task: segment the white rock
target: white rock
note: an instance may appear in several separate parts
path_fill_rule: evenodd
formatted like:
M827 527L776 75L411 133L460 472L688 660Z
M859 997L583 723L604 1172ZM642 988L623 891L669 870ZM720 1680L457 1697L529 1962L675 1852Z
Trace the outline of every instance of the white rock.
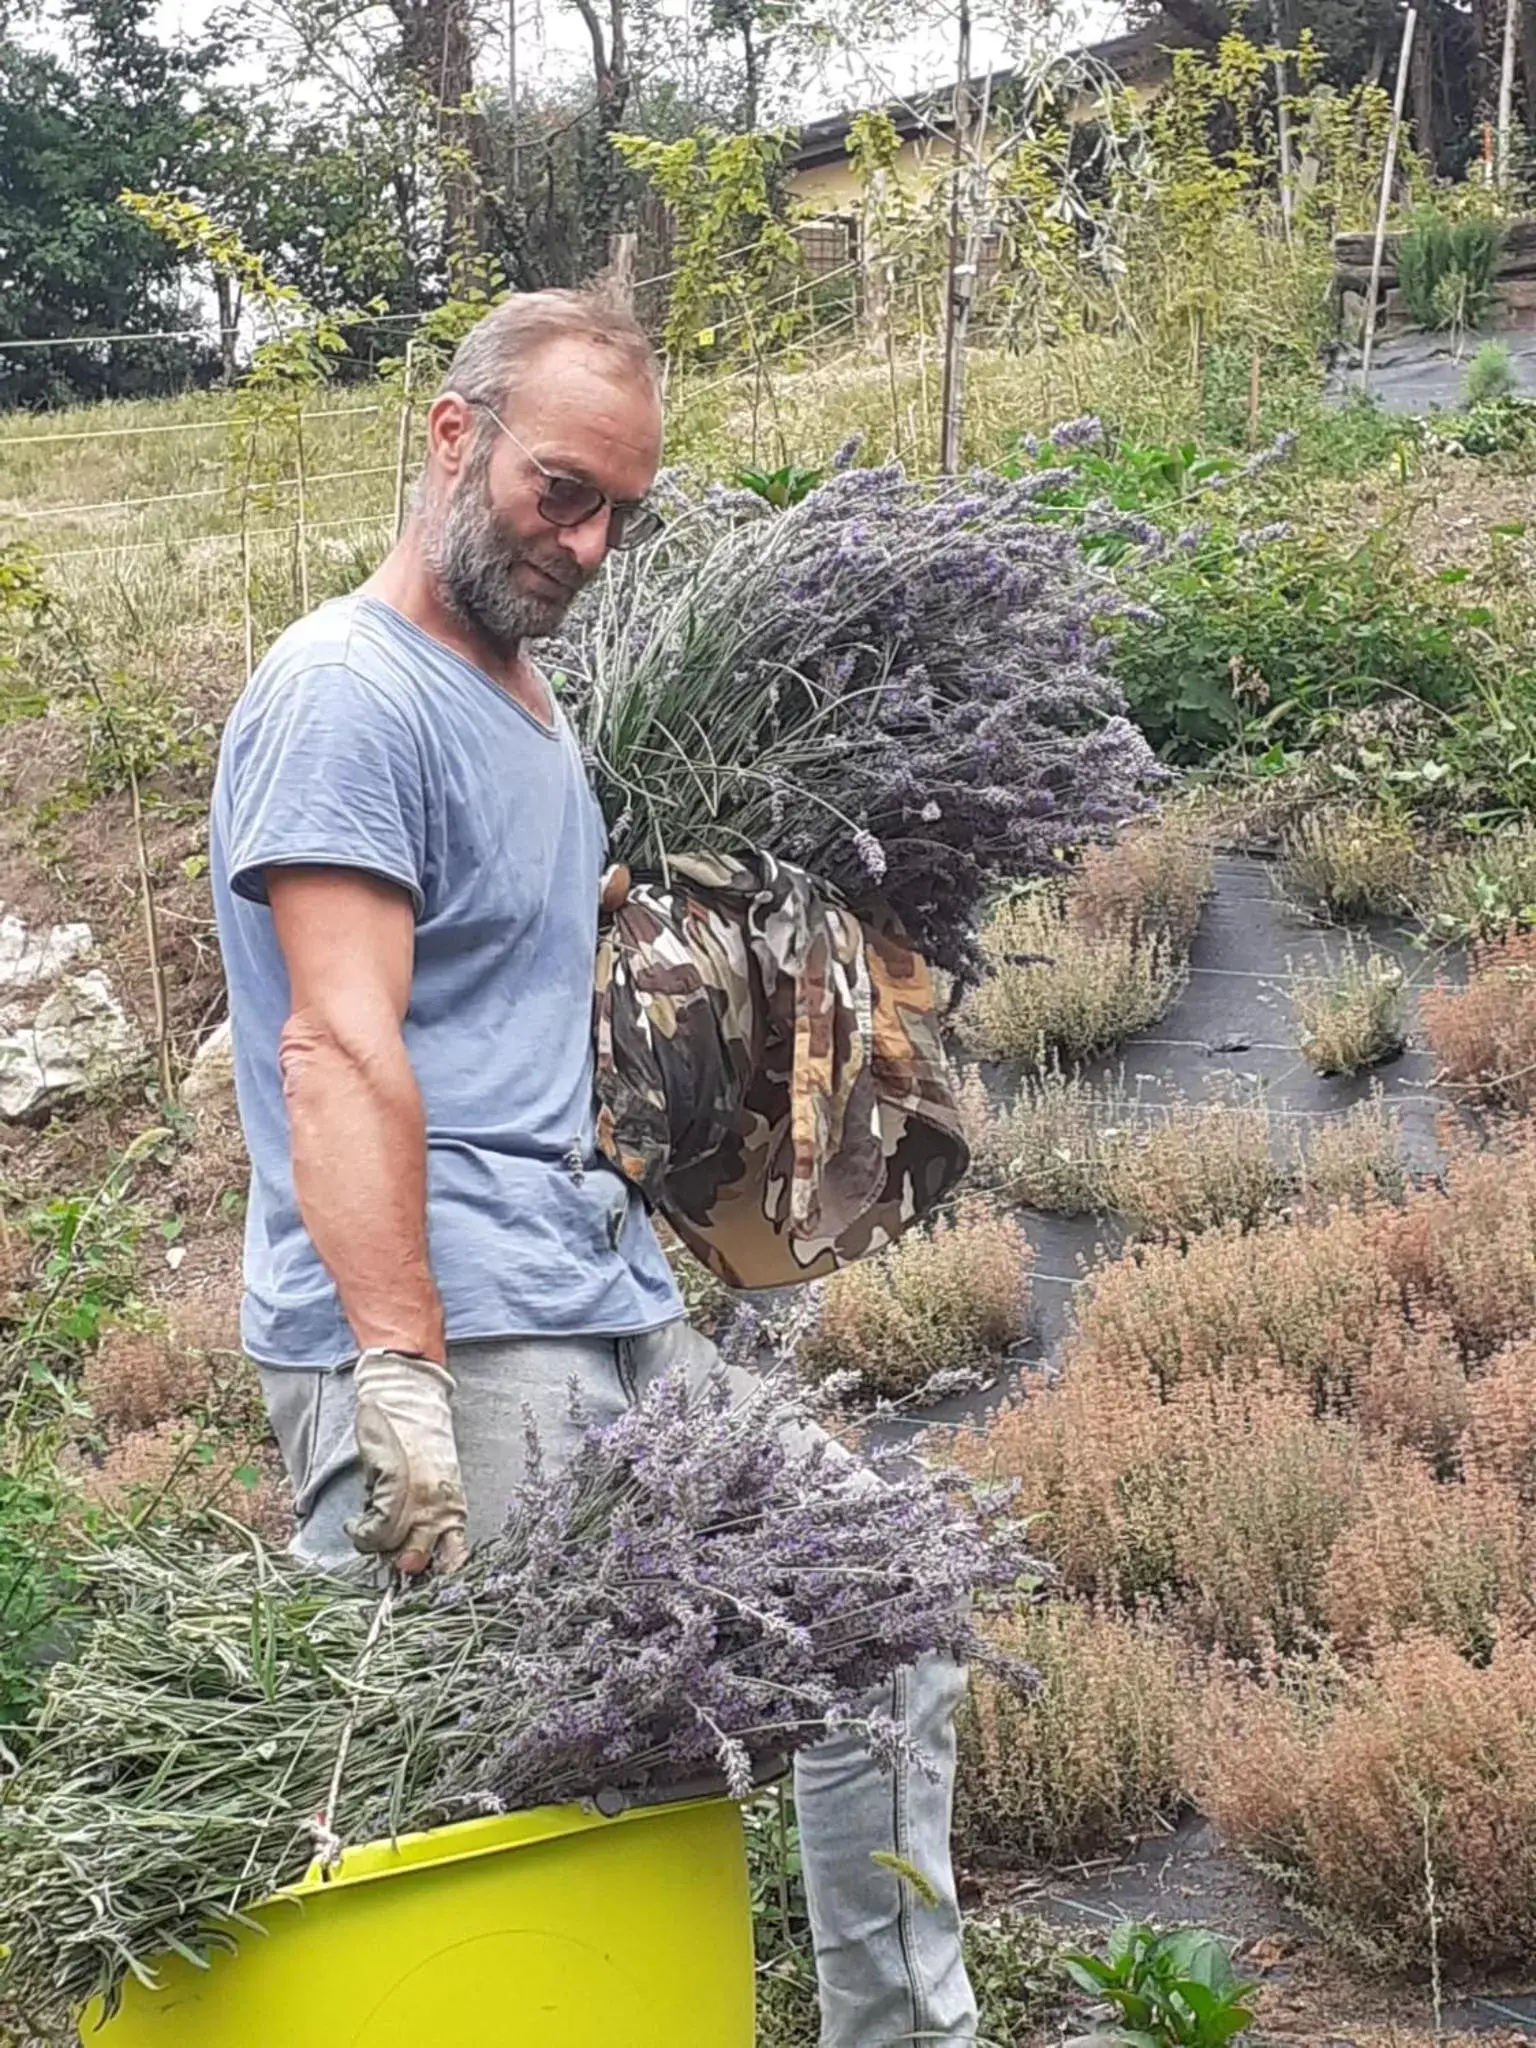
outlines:
M141 1034L120 1005L104 972L93 970L81 975L66 975L45 999L30 1021L23 1022L14 1010L0 1012L0 1120L25 1121L48 1109L59 1099L112 1081L139 1064L147 1052Z
M181 1097L185 1106L194 1112L210 1108L221 1109L234 1107L234 1069L231 1021L227 1018L200 1045L182 1084Z
M62 924L33 933L15 913L0 914L0 990L18 990L52 980L91 951L94 943L91 928L87 923Z

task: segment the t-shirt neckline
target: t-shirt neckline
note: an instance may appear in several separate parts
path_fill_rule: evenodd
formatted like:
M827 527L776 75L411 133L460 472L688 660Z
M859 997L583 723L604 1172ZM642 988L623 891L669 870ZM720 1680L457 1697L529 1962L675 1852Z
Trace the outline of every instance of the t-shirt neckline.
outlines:
M413 636L423 641L437 653L455 662L488 689L546 740L560 742L564 729L563 715L546 679L545 684L555 721L548 726L476 663L420 626L392 604L371 594L359 592L354 600L356 604L377 609Z

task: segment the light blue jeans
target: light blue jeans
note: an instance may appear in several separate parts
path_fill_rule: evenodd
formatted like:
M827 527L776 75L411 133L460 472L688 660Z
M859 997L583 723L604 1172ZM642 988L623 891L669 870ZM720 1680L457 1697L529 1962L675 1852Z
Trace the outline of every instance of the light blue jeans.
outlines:
M976 2043L978 2018L961 1951L961 1920L951 1865L950 1832L955 1756L954 1714L965 1687L962 1672L947 1659L931 1658L902 1671L869 1702L905 1724L915 1748L939 1767L937 1783L914 1768L887 1774L852 1735L800 1752L795 1766L795 1791L807 1895L820 1984L822 2048L891 2048L917 2042ZM719 1363L713 1345L683 1322L635 1339L506 1339L450 1345L456 1427L473 1544L497 1529L524 1466L525 1408L532 1410L548 1465L574 1447L567 1399L574 1378L592 1420L613 1419L639 1398L651 1380L679 1363L700 1379ZM351 1364L320 1370L262 1367L263 1391L296 1497L295 1554L330 1567L358 1563L342 1524L362 1506L362 1480L353 1434ZM879 1851L902 1858L929 1880L937 1902L928 1902L873 1858Z

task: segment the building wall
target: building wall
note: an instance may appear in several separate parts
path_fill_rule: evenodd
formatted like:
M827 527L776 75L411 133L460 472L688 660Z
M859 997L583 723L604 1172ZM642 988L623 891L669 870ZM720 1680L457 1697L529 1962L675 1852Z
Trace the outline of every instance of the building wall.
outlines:
M861 209L859 182L846 155L831 161L787 172L786 186L793 200L826 215L855 214ZM915 189L925 180L946 173L952 160L952 144L947 136L924 136L904 141L894 162L897 178ZM1157 96L1167 74L1125 88L1134 104L1142 108ZM1100 104L1098 96L1084 93L1068 108L1067 119L1075 124L1093 118ZM984 150L999 148L1006 138L1000 124L989 123Z

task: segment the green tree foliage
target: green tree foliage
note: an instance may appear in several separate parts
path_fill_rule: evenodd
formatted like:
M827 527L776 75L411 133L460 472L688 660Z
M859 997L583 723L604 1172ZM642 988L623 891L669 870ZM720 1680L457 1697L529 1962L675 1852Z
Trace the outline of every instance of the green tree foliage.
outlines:
M167 44L153 35L151 0L68 0L63 17L71 57L24 43L0 23L0 340L155 330L187 324L178 312L179 265L173 251L115 204L124 184L192 180L206 132L206 84L225 51L218 37ZM0 351L0 407L164 389L168 376L211 376L215 359L191 355L183 344Z

